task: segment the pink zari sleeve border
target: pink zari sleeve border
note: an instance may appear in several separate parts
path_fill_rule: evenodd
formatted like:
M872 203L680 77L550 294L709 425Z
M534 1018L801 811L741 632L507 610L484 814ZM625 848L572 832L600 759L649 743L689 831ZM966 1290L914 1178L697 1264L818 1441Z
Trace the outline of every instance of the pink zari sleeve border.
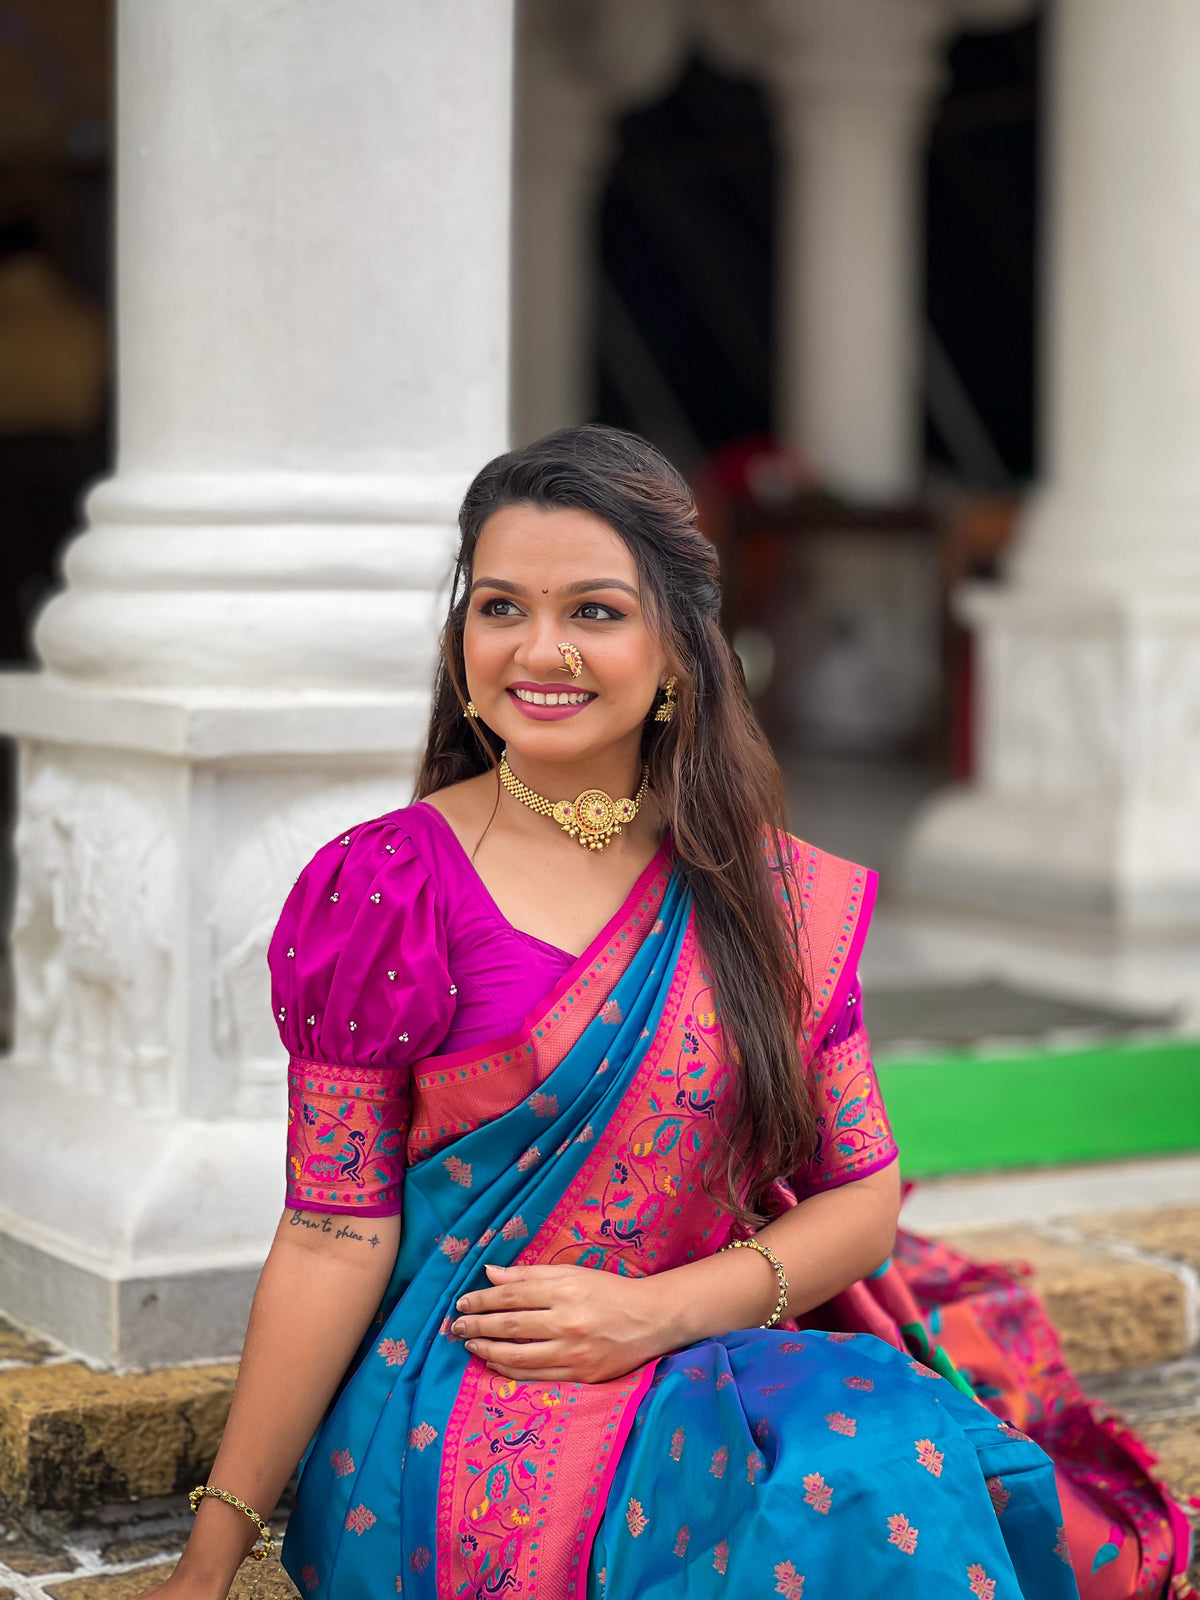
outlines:
M830 1025L836 1020L857 978L857 970L875 902L878 880L875 872L794 839L793 869L798 879L801 904L801 953L807 984L807 1004L803 1030L805 1054L813 1057L819 1049Z
M807 1166L792 1181L798 1200L815 1191L835 1188L889 1165L899 1154L886 1113L871 1058L867 1030L860 1025L843 1041L820 1050L810 1064L810 1082L816 1120L817 1141Z
M408 1075L387 1067L342 1067L309 1061L293 1055L290 1060L286 1206L292 1209L382 1217L400 1214L411 1094Z

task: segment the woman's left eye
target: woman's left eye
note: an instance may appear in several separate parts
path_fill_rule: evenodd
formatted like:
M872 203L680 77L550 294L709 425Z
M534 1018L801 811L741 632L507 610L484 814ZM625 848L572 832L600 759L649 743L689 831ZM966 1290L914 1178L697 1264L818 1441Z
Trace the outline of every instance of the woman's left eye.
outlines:
M595 602L588 602L578 607L575 616L583 620L595 621L619 620L627 615L614 607Z

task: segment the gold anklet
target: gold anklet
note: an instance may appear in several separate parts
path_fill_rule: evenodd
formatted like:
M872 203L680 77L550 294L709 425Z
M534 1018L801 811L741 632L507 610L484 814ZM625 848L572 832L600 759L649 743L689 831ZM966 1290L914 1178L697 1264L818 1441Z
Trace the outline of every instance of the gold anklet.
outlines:
M231 1493L207 1484L196 1486L188 1495L190 1510L195 1514L201 1499L207 1497L219 1499L244 1513L255 1525L263 1541L263 1548L252 1548L248 1555L259 1562L265 1559L274 1551L274 1542L267 1524L251 1507Z
M552 802L531 789L517 778L508 765L506 751L501 757L498 770L501 783L515 799L532 810L557 822L570 837L576 838L582 847L598 851L604 849L611 840L622 832L622 826L635 820L648 788L648 768L643 764L640 786L634 798L614 799L600 789L586 790L573 801Z
M779 1291L776 1306L769 1320L759 1326L764 1329L770 1329L778 1323L786 1309L789 1291L788 1281L782 1264L774 1253L762 1242L754 1238L736 1240L724 1245L719 1252L736 1248L751 1248L763 1255L775 1270L779 1284Z

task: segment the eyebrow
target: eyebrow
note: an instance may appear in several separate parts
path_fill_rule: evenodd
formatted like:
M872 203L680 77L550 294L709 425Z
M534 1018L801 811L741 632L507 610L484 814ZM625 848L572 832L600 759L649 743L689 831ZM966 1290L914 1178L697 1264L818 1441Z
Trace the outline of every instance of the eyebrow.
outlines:
M568 585L558 592L568 598L602 590L617 589L629 595L635 600L639 599L637 590L623 581L613 578L585 580ZM492 588L511 595L520 596L528 592L520 586L505 580L488 577L481 577L473 580L470 589L472 595L478 588Z

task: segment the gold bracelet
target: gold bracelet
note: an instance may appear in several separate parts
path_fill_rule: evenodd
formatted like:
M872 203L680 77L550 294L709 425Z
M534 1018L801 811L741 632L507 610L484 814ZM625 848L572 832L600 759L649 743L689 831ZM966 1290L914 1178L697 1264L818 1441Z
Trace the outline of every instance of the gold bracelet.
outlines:
M267 1524L253 1509L235 1495L210 1485L197 1485L189 1494L188 1499L191 1511L195 1515L201 1498L212 1497L220 1500L243 1512L255 1525L264 1542L262 1548L252 1548L249 1554L251 1558L260 1561L265 1559L274 1551L274 1542Z
M782 1264L770 1248L756 1238L734 1240L721 1248L719 1252L736 1248L751 1248L763 1255L775 1270L779 1283L779 1292L777 1302L769 1320L759 1326L764 1329L770 1329L779 1322L786 1309L789 1291L788 1281Z

